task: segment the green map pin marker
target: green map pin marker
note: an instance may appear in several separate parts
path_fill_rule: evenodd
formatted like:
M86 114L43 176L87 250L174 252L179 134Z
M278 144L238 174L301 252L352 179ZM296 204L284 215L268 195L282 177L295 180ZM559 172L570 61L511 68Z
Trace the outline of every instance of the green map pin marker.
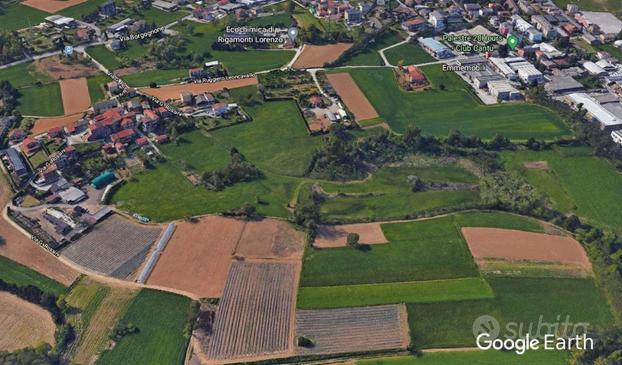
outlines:
M509 47L513 50L518 46L519 40L515 35L509 35L507 38L507 43Z

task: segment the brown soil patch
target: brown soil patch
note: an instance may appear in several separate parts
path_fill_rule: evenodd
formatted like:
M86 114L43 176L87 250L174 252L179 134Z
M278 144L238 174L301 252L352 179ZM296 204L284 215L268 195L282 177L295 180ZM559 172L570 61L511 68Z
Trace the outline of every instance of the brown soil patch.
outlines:
M59 80L77 78L101 75L101 72L93 66L83 64L78 62L66 63L61 60L59 56L52 56L35 61L35 66L38 71L47 74L55 80Z
M289 223L273 219L262 219L264 220L247 222L242 235L235 252L236 256L241 256L245 258L270 259L298 259L302 257L303 251L303 235L292 227Z
M164 101L174 99L179 99L182 92L189 92L193 94L197 94L205 92L215 92L226 88L231 89L254 85L258 83L258 79L254 76L249 78L227 80L213 83L195 83L172 85L164 86L157 88L144 88L140 91Z
M351 43L336 43L338 44L320 45L313 45L305 44L301 53L294 63L292 68L304 69L318 67L323 67L326 63L330 63L336 60L347 50L354 45Z
M77 79L66 79L60 81L60 86L63 103L63 106L65 115L70 115L82 112L86 110L90 107L91 101L86 78L79 78Z
M335 247L342 247L346 246L347 236L350 233L356 233L360 235L359 243L364 244L380 244L388 242L382 231L380 223L363 223L359 224L354 224L335 226L320 226L314 244L314 246L322 248Z
M0 254L10 259L41 273L66 285L70 285L78 276L78 272L60 262L59 260L32 241L26 236L20 232L8 222L4 220L4 215L0 219L0 236L3 240L0 244ZM8 201L10 196L10 192L1 177L0 180L0 203L3 208Z
M488 228L462 228L462 233L466 240L472 254L476 260L493 259L500 259L510 261L524 261L558 263L574 265L584 268L591 268L590 262L581 245L571 237L527 232L506 229Z
M348 108L354 115L356 120L359 121L368 119L377 118L379 115L352 78L349 73L339 73L337 74L328 74L327 77L329 81Z
M37 120L30 132L34 135L38 135L46 132L50 129L54 127L63 127L68 126L75 122L79 120L83 117L84 113L79 113L60 117L42 118Z
M0 292L0 329L0 351L12 351L28 347L34 347L43 342L53 345L55 341L54 337L55 327L51 314L43 308L22 299L12 294L4 292Z
M184 221L178 223L174 234L163 252L146 284L175 288L193 293L201 297L221 297L234 251L243 231L245 222L241 220L229 219L216 216L207 216L201 218L195 223Z
M533 161L529 162L524 162L524 167L528 169L547 170L549 170L549 166L547 161Z
M30 0L26 0L21 3L24 5L44 11L50 13L54 13L79 4L86 2L88 0Z

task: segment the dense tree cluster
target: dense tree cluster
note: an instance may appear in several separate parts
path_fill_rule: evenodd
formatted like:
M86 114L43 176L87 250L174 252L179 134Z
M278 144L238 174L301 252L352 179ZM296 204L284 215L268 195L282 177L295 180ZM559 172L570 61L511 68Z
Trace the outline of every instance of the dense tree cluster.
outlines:
M354 41L351 35L344 31L337 30L335 31L323 31L316 26L317 25L312 24L307 28L301 31L300 35L304 43L307 43L317 45L321 45L331 43L350 43Z
M480 193L483 204L491 208L514 211L523 214L532 214L540 215L537 211L547 206L547 201L544 195L539 192L523 178L516 173L502 172L498 172L484 177L480 180Z
M254 180L260 178L262 175L261 171L244 157L236 148L232 148L230 154L231 162L225 167L218 170L205 172L202 176L202 180L208 190L219 191L224 189L225 187L233 185L239 182L245 182Z
M619 329L613 330L598 332L588 334L589 337L595 339L594 348L591 350L573 350L570 357L569 362L570 365L589 365L593 364L602 365L613 365L622 364L622 330Z
M24 51L22 45L16 35L12 32L5 30L0 30L0 64L4 64L9 63L24 57Z
M149 55L156 63L156 67L160 69L172 69L192 67L193 66L202 64L204 59L212 57L207 48L201 53L194 52L187 54L182 53L179 51L185 49L186 40L179 36L169 37L157 42L151 42L149 48Z
M19 92L11 85L9 81L3 80L0 83L0 116L4 116L12 114L14 110L17 106L17 100L19 96Z

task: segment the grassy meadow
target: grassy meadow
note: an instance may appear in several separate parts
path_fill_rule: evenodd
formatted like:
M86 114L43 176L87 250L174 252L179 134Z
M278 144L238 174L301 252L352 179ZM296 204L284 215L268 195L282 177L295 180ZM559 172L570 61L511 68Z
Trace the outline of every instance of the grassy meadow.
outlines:
M622 216L610 213L616 210L616 203L622 199L622 192L619 187L622 183L622 175L606 160L592 155L588 148L557 148L552 150L535 152L531 151L503 152L501 156L507 169L516 171L522 175L540 191L547 195L556 209L576 215L591 222L620 232L622 225ZM542 169L526 168L525 162L547 161L548 168Z
M449 364L454 365L497 365L501 364L508 365L540 364L555 365L563 365L567 364L568 353L561 351L542 351L529 351L522 355L518 355L512 352L494 351L443 352L435 353L427 353L420 356L403 356L380 358L358 361L356 365L445 365Z
M345 63L345 65L353 65L357 66L359 65L382 66L384 63L378 51L393 44L397 43L403 40L398 32L389 31L384 34L372 44L361 52Z
M408 126L417 126L427 133L439 136L446 136L452 129L458 129L466 135L474 135L484 138L492 138L497 133L513 139L524 140L532 137L540 139L552 139L570 134L569 129L555 112L537 105L522 103L518 103L488 106L481 104L468 88L464 81L452 72L443 72L440 66L434 65L421 68L433 86L424 92L405 92L397 84L392 70L387 68L377 69L353 69L347 70L383 119L398 133L404 132ZM444 113L437 113L440 109Z
M385 51L385 55L389 61L393 65L398 65L399 61L404 65L418 64L423 63L432 62L437 61L426 52L423 49L420 45L409 42L393 48L389 49Z
M129 306L121 322L134 325L139 329L138 333L126 335L120 340L112 350L104 351L98 361L99 365L113 364L156 365L160 364L165 365L183 364L188 340L183 333L188 321L188 316L191 300L175 294L149 289L142 289Z

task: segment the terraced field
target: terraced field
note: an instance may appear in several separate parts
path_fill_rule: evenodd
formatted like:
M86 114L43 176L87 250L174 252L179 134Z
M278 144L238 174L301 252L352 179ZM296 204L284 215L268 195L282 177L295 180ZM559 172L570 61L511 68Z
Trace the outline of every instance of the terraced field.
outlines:
M120 278L125 278L137 268L144 259L151 245L157 238L160 232L160 228L138 225L116 215L113 215L97 225L92 231L63 250L62 255L81 266L100 273Z
M291 336L295 293L297 265L288 263L259 263L235 261L231 266L224 293L217 310L212 337L207 352L208 358L216 360L248 358L264 355L272 355L289 352Z
M363 352L406 348L408 341L405 309L403 305L386 305L380 306L323 310L299 310L296 314L296 335L305 337L314 343L314 347L297 347L297 353L301 355L312 355Z

